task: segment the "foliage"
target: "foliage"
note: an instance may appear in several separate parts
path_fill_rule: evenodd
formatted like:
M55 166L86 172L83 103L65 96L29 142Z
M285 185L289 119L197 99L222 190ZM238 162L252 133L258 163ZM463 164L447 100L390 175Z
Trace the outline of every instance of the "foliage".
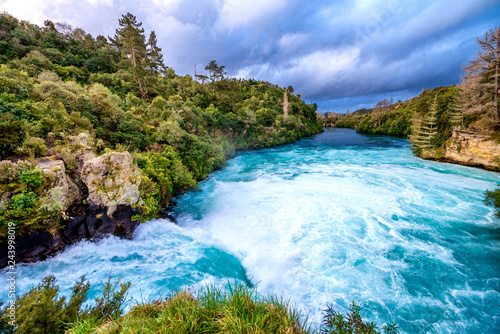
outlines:
M198 77L176 75L174 70L166 67L153 30L147 39L142 25L133 14L127 13L121 17L113 37L93 37L81 29L49 21L41 27L17 19L6 13L0 13L0 159L13 159L22 156L35 163L41 158L58 155L64 160L68 172L84 194L87 190L79 178L75 153L68 138L84 133L88 135L89 143L96 154L117 150L128 150L135 156L142 172L140 190L145 217L153 217L176 195L192 187L215 169L224 166L226 161L236 150L275 146L291 142L323 130L317 121L315 106L306 104L294 92L292 87L283 88L265 81L228 78L224 67L213 60L205 67L212 80L207 84ZM49 229L55 227L58 219L53 214L40 209L43 188L17 196L22 186L16 176L9 176L12 187L2 186L0 198L11 200L15 196L13 205L2 211L2 217L16 220L26 233L36 228ZM288 90L289 114L287 121L283 122L283 97ZM25 207L31 215L12 209Z
M323 322L321 330L321 334L332 334L336 333L349 334L374 334L381 333L376 330L376 325L373 323L364 322L360 314L361 308L353 302L349 307L349 311L345 316L334 310L332 306L328 306L323 315ZM384 333L389 334L395 334L399 333L398 327L394 324L393 324L383 326Z
M433 148L435 146L436 138L438 134L438 130L436 125L437 121L438 112L437 103L437 95L433 101L429 109L429 111L426 117L414 120L412 126L412 134L410 137L410 141L414 144L414 148L419 149Z
M123 309L130 283L123 283L120 277L113 280L110 276L103 284L102 294L85 306L90 285L83 275L72 287L70 296L61 296L56 280L53 276L47 276L39 284L23 295L17 297L14 305L16 314L16 327L9 325L7 305L0 301L0 333L117 333L126 332L135 333L142 332L181 333L314 333L305 318L288 302L274 295L262 296L253 288L249 288L238 283L228 284L222 287L206 287L195 292L183 291L172 294L165 299L147 303L139 302L124 316ZM360 315L360 308L353 303L348 314L344 316L336 312L330 307L324 313L321 333L378 333L374 324L364 323ZM398 333L397 327L393 324L385 327L383 332L393 334Z
M105 325L98 323L93 327L89 326L89 322L76 323L68 333L88 333L98 331L102 333L133 332L189 333L309 333L310 331L300 317L300 313L295 310L286 302L279 298L272 296L266 298L261 296L254 290L238 284L232 285L221 288L212 288L208 287L198 292L196 296L189 292L183 291L176 293L162 301L145 304L139 304L131 309L126 316Z
M484 196L485 196L484 201L485 203L494 207L495 207L497 216L500 217L500 187L496 188L498 189L492 190L486 190Z
M88 311L85 315L91 318L104 319L110 319L113 317L118 317L122 315L123 311L123 307L126 300L128 290L131 284L130 282L121 282L121 277L118 277L113 283L111 277L109 277L103 286L103 292L101 297L96 297L95 303Z
M84 277L75 283L72 289L72 295L67 302L65 296L59 296L59 288L56 284L56 280L53 275L43 278L42 282L20 297L18 296L15 303L16 321L16 328L9 325L5 326L4 330L11 331L15 329L15 333L36 333L43 334L64 333L66 324L75 321L81 312L81 307L86 298L89 286ZM8 322L4 314L3 323Z
M464 97L463 106L466 113L478 114L490 119L488 123L482 124L493 131L498 130L500 120L498 108L499 101L498 97L499 93L500 45L500 27L496 27L486 32L483 38L478 39L480 50L477 54L475 59L469 61L469 64L463 67L465 74L463 77L464 81L462 85L462 89Z
M46 202L40 199L46 185L49 182L39 169L33 169L31 165L26 163L15 164L5 161L0 163L0 191L7 195L7 199L0 208L0 234L5 234L7 230L7 226L8 222L15 222L20 234L26 234L38 229L48 230L53 226L54 220L54 214L57 208L48 208Z
M39 284L23 295L16 298L15 305L16 318L15 327L8 324L9 320L7 316L7 306L3 307L0 313L0 332L5 332L50 334L59 333L65 333L68 327L73 323L90 322L95 323L105 321L120 316L123 312L124 302L131 283L122 283L119 277L114 282L110 278L104 283L102 296L96 298L94 304L85 308L83 306L87 299L87 295L91 285L86 281L84 276L77 281L72 288L69 300L64 296L59 296L59 289L54 276L47 276Z

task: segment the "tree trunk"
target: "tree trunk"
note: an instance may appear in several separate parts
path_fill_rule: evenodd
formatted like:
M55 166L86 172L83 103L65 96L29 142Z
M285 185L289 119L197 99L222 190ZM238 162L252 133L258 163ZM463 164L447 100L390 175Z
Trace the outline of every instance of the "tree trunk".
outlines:
M283 122L287 122L286 121L288 114L288 109L289 105L288 104L288 100L287 89L285 89L284 92L284 96L283 109L284 113L283 118Z
M130 44L131 54L131 60L134 68L135 66L136 68L135 54L134 47L133 43Z
M497 124L499 123L498 103L499 87L498 88L499 82L498 84L499 78L499 74L500 52L500 29L497 29L496 52L495 76L494 91L494 119Z
M494 102L493 100L494 108L494 119L496 123L499 123L498 103L499 88L498 86L499 66L498 61L499 63L498 54L499 54L497 51L497 63L495 67L495 75L494 94Z

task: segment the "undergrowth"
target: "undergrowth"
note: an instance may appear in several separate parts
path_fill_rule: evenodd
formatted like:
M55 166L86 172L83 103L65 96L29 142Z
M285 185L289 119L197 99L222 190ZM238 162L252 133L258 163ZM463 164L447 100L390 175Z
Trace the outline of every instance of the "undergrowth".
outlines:
M110 277L103 285L103 294L95 299L92 305L84 307L90 285L83 277L75 283L70 297L60 296L56 280L53 276L48 276L39 284L15 301L15 323L9 317L8 304L0 303L0 333L48 334L59 333L77 334L90 333L224 333L283 333L292 334L313 333L330 334L334 333L355 334L379 334L374 323L364 322L360 314L361 308L353 303L345 316L336 311L330 306L324 311L322 327L313 329L305 317L287 301L274 295L262 296L254 289L238 283L228 284L222 287L205 287L195 292L187 290L174 293L164 299L151 302L138 302L124 315L123 308L125 304L130 283L123 283L120 278L113 281ZM396 325L383 326L384 333L389 334L399 333Z

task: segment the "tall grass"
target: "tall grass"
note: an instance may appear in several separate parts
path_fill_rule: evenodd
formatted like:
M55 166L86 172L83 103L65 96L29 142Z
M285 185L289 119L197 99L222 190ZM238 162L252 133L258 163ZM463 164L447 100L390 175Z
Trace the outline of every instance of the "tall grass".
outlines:
M115 320L89 326L89 322L77 322L70 328L69 333L79 334L84 333L290 333L308 333L312 332L306 321L301 316L287 301L275 296L264 297L258 294L255 289L237 283L219 287L206 287L195 293L184 291L179 292L170 296L166 300L140 304L133 307L128 314Z
M125 333L198 333L202 334L219 333L278 333L289 334L314 333L331 334L335 333L352 334L378 334L375 324L362 321L360 313L361 308L353 303L345 316L337 312L330 306L323 312L323 323L321 327L312 329L306 318L287 301L275 295L263 296L258 293L255 287L249 287L241 283L228 283L223 287L209 286L194 292L189 290L177 292L161 300L150 302L138 302L125 316L123 311L130 283L122 282L120 277L114 280L110 277L102 285L102 295L95 298L93 304L83 308L90 285L83 277L75 283L70 299L59 295L59 289L53 276L48 276L40 283L15 301L16 322L13 326L9 321L7 305L0 301L0 333L46 334ZM386 334L395 334L399 332L396 325L392 324L382 327Z

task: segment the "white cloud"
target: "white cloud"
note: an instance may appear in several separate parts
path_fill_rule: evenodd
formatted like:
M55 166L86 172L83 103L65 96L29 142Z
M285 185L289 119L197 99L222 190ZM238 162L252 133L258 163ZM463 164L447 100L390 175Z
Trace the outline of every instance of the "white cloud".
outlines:
M252 25L257 22L263 22L272 18L285 8L286 3L285 0L223 0L220 10L218 25L219 29L232 29Z
M154 0L152 1L155 6L155 9L159 9L166 13L171 12L178 8L179 2L180 4L181 0Z
M287 33L280 38L278 42L278 46L279 46L281 52L288 54L292 53L305 44L306 44L309 37L307 34L299 33Z

